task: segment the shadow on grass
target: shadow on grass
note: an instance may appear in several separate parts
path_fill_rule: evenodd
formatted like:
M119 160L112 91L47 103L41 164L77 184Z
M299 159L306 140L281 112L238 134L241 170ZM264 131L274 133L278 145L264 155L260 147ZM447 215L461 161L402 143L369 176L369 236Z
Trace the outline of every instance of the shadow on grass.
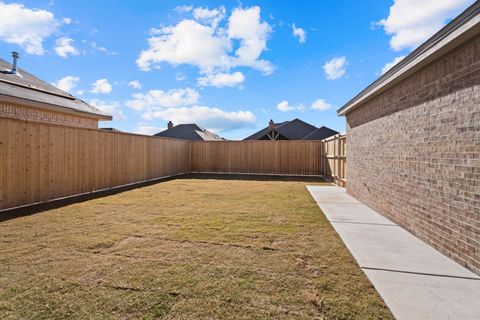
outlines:
M49 201L18 208L8 209L4 211L0 211L0 223L10 220L35 214L82 202L104 197L143 187L150 186L155 184L177 179L219 180L239 180L262 181L293 181L313 183L324 183L329 182L322 177L316 176L260 175L238 174L194 173L189 173L176 176L158 179L150 181L133 184L101 191L95 191L87 194L77 195L61 199L54 199Z
M325 178L318 176L303 176L281 175L242 174L233 174L211 173L190 173L178 177L178 179L187 179L216 180L239 180L262 181L293 181L313 183L324 183L329 182Z

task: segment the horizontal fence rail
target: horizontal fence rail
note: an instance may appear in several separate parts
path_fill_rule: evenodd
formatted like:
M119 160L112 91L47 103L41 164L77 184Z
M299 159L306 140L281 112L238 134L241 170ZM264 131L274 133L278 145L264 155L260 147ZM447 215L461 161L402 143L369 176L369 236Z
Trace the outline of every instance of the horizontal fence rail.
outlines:
M15 207L114 187L147 180L189 172L190 168L189 145L188 141L159 138L94 129L86 129L59 125L0 118L0 209Z
M279 175L302 175L315 176L326 175L339 183L345 180L345 136L338 136L322 141L189 141L146 136L119 132L44 123L0 117L0 210L76 195L87 193L189 172Z
M191 141L191 158L192 172L227 173L258 174L295 175L322 175L322 141L213 141L209 142L201 141Z

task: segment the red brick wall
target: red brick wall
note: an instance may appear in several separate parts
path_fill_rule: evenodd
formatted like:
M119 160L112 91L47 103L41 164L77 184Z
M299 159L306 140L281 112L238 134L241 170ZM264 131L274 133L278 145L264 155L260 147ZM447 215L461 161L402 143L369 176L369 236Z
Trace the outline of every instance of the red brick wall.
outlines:
M61 124L85 128L90 128L94 129L98 128L98 120L92 118L84 117L62 113L39 109L31 106L0 102L0 116L3 117L34 121L38 121L56 124Z
M347 137L348 141L347 160L347 192L405 228L443 253L476 272L480 274L480 35L473 39L358 108L347 114Z

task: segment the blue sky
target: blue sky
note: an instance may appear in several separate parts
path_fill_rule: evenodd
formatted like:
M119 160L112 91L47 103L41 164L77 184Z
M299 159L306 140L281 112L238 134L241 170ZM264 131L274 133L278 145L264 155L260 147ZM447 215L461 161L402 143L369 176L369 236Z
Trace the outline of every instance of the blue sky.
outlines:
M0 1L0 58L10 61L10 51L17 50L21 55L19 66L113 115L115 120L100 125L126 131L151 134L164 129L169 119L176 123L195 122L229 139L241 139L267 125L269 119L280 121L299 118L318 126L324 125L339 131L345 131L345 119L336 115L336 110L379 76L387 65L399 60L471 4L473 0L316 1L77 1Z

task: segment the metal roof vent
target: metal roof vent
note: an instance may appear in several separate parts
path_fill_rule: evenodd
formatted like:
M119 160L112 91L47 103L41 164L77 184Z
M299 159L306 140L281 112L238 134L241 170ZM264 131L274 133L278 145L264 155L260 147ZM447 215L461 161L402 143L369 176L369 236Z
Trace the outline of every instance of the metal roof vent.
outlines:
M12 70L9 72L12 74L17 74L17 61L19 58L20 57L18 52L13 51L12 53L13 61L12 66Z

